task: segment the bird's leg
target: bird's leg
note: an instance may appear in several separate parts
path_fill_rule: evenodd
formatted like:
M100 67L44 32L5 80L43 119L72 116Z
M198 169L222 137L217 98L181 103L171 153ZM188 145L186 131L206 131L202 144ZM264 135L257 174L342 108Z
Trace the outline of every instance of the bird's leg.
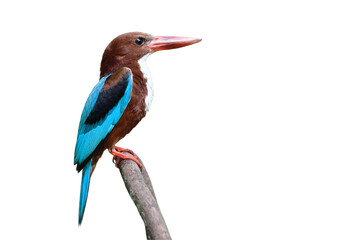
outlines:
M110 148L108 149L111 155L112 153L113 157L113 163L114 161L117 166L121 160L131 160L135 162L139 167L140 169L142 166L142 164L138 161L137 156L132 150L122 148L115 146L114 147L110 149ZM123 153L121 152L127 152L133 155L134 156L130 156Z

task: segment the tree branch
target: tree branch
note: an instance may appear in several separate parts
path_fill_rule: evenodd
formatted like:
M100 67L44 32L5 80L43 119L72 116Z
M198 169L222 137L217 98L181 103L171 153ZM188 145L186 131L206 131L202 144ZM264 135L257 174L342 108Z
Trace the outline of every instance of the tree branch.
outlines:
M117 167L119 168L121 174L129 194L137 208L141 217L142 217L145 226L147 238L149 240L170 240L171 238L164 219L162 215L156 199L153 187L150 178L142 161L138 158L142 165L141 170L136 163L130 160L125 161L125 160L120 161ZM132 156L129 152L121 152L123 153Z

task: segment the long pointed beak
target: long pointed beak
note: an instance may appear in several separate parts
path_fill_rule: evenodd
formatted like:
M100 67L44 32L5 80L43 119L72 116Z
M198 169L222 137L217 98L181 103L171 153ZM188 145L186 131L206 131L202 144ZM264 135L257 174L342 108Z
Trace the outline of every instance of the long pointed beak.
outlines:
M165 36L155 36L155 39L150 42L151 43L147 45L151 50L151 52L155 52L161 50L165 50L178 48L190 45L197 43L201 41L201 39L195 38L185 37Z

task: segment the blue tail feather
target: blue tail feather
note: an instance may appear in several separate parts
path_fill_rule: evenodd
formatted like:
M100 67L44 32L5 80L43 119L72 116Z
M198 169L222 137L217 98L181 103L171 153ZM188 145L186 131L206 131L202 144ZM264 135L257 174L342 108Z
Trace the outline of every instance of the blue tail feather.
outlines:
M90 180L91 166L91 159L85 166L82 170L82 178L80 194L79 209L79 217L78 221L79 225L81 225L87 200L88 193Z

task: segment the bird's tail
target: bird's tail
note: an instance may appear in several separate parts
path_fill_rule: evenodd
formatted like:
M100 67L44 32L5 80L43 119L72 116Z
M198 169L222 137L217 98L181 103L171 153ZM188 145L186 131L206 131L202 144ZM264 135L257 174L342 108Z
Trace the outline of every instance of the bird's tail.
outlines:
M91 160L92 162L91 158L90 160L85 166L82 170L82 178L80 194L79 209L79 215L78 224L81 225L83 217L86 204L87 200L88 193L90 180L91 170Z

